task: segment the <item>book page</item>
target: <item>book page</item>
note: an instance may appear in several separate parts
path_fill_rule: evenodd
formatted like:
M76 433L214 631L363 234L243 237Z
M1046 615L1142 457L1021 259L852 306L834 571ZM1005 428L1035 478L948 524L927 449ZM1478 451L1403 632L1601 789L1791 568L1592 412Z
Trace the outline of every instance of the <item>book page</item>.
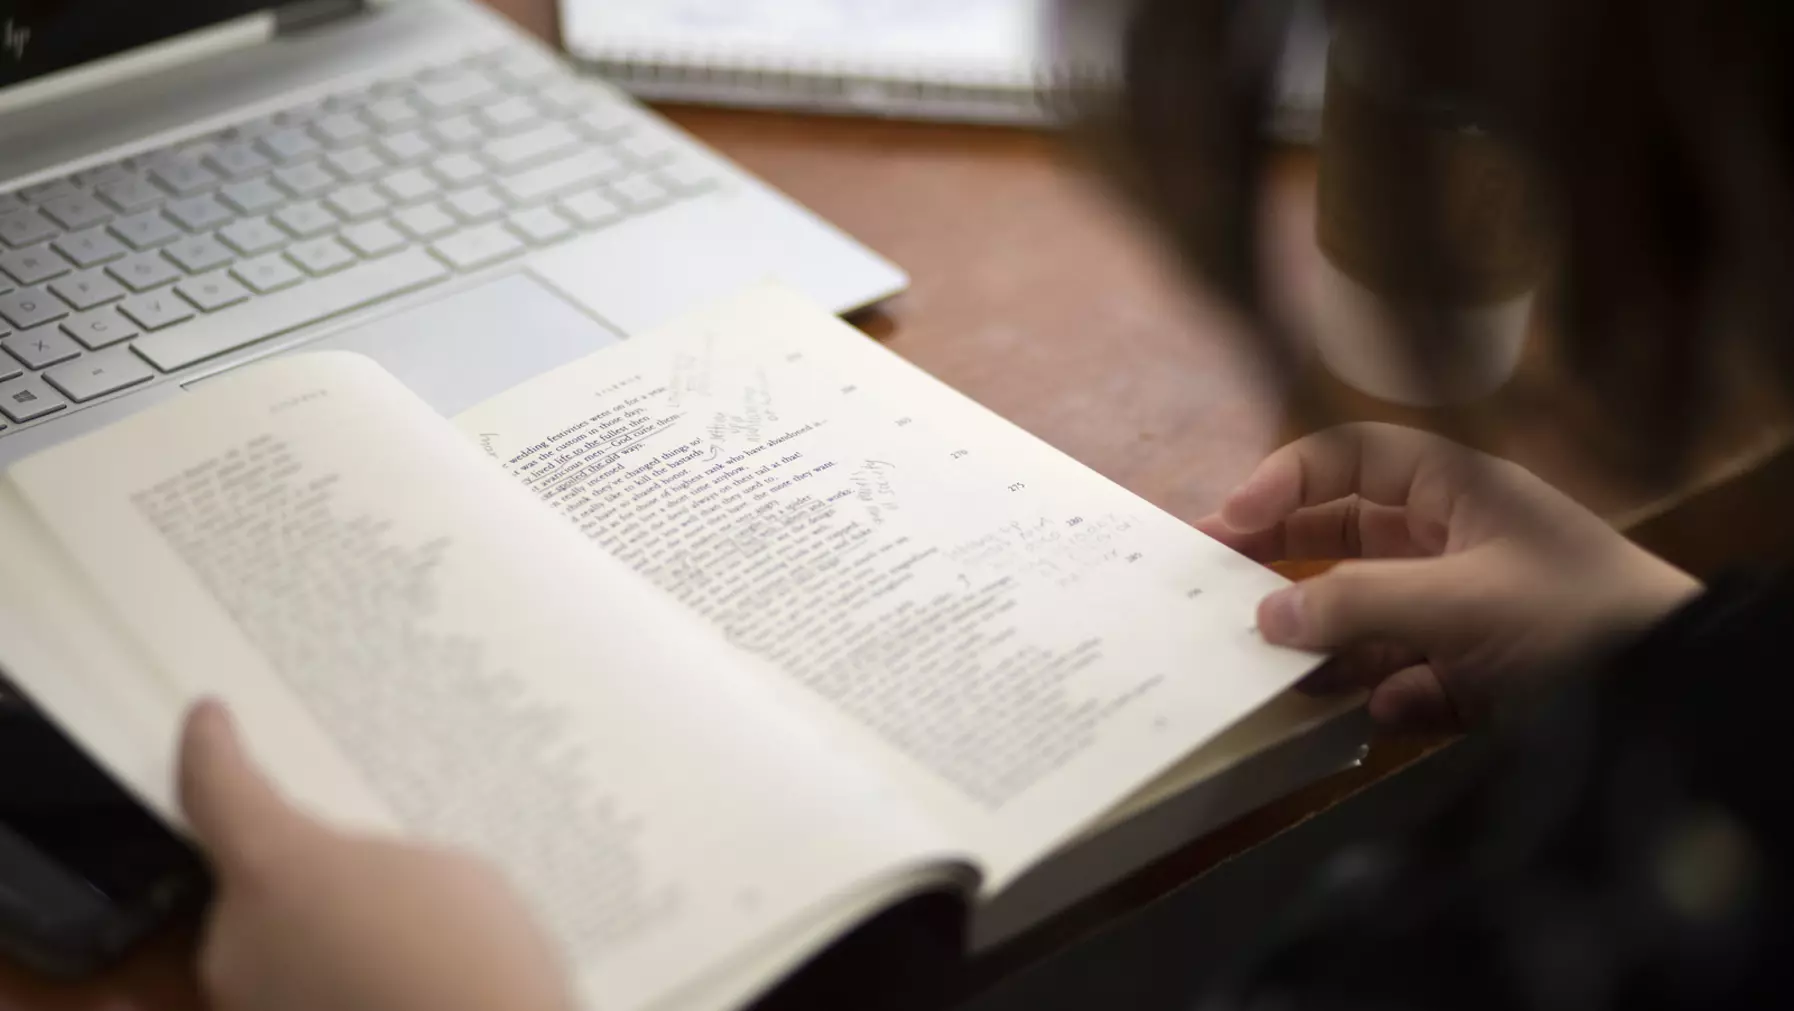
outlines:
M993 888L1166 767L1288 687L1316 662L1313 656L1266 646L1252 628L1256 603L1283 580L1116 486L956 393L798 296L768 285L527 383L457 417L457 425L515 478L613 556L646 576L766 665L798 706L856 734L864 749L977 852Z
M349 826L394 830L471 850L500 864L562 943L594 1007L642 1008L667 1000L828 910L831 900L887 876L902 882L941 852L941 840L886 783L844 757L845 747L770 700L719 639L518 490L395 379L364 358L327 352L251 367L188 396L17 465L10 480L154 668L142 681L165 692L160 714L178 713L196 695L221 695L239 715L249 746L297 800Z
M181 713L167 686L146 675L144 661L48 531L8 481L0 480L0 625L0 670L28 694L38 708L55 714L64 733L84 743L89 753L144 805L167 820L178 820L173 780L166 765L176 745L175 733Z

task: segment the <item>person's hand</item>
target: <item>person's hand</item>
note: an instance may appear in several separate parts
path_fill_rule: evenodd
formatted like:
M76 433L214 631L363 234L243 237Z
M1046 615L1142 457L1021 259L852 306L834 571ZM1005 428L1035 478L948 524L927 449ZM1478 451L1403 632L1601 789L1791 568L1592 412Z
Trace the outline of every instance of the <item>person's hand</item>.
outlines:
M222 706L208 701L189 714L180 757L180 799L197 841L211 859L218 889L201 950L200 981L213 1009L224 1011L572 1011L563 967L522 906L498 875L469 857L381 840L348 836L317 822L289 805L248 759Z
M1355 424L1304 437L1269 456L1199 529L1257 560L1355 559L1267 597L1258 608L1259 629L1270 642L1340 653L1317 676L1319 687L1370 686L1370 714L1384 725L1437 728L1476 722L1533 676L1571 664L1607 642L1650 625L1699 590L1698 582L1634 544L1530 472L1428 433L1389 425Z

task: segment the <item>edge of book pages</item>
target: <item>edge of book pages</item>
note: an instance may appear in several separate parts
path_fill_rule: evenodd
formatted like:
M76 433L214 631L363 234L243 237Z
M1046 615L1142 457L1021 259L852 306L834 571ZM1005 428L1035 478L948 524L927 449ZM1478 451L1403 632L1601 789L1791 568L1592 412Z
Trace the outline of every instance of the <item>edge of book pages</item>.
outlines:
M1246 813L1285 796L1324 777L1359 765L1366 752L1371 728L1363 693L1314 698L1292 690L1244 719L1129 796L1084 833L1040 862L975 912L971 936L973 952L981 952L1021 936L1030 929Z

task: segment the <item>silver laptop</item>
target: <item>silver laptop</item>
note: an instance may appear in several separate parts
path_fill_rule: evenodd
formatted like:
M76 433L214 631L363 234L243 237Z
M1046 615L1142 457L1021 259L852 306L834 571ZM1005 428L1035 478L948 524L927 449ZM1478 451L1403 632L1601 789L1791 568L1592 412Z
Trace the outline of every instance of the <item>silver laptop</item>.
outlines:
M744 284L775 276L840 312L897 292L906 278L892 265L603 83L574 75L548 51L472 0L0 0L0 466L261 357L330 345L374 356L445 415Z

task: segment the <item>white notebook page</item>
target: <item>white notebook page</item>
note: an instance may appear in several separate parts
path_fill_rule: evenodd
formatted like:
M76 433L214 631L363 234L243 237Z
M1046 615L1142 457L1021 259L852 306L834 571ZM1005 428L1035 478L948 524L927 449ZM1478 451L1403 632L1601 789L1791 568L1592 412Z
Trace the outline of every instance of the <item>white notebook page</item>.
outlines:
M877 76L924 77L959 83L1024 84L1033 81L1039 60L1042 5L1038 0L635 0L563 0L563 20L569 47L580 55L708 66L830 70Z

